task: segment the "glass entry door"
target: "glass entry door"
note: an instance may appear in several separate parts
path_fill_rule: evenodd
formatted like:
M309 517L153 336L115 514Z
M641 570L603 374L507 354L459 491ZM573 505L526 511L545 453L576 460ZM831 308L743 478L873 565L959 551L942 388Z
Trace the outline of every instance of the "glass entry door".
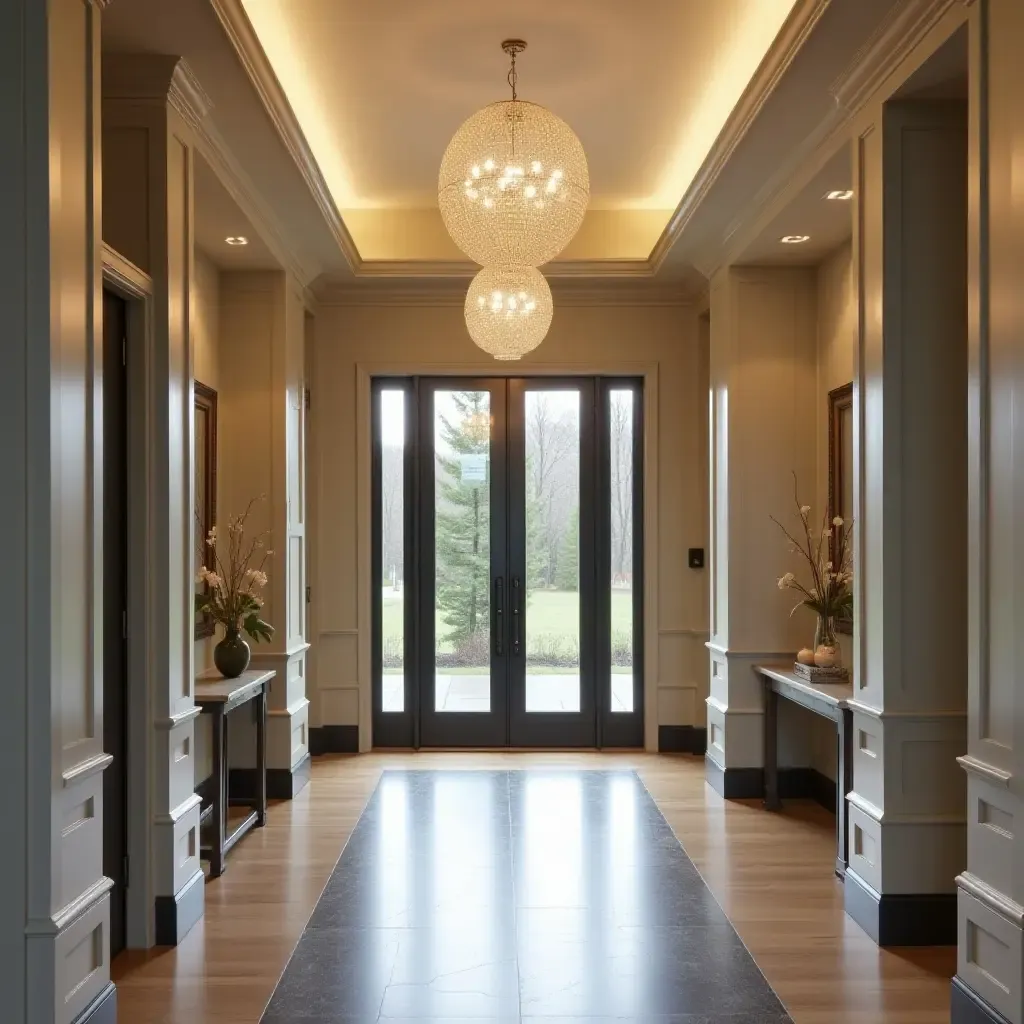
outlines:
M374 742L376 746L578 747L643 745L638 544L640 383L593 378L483 379L417 379L374 381Z

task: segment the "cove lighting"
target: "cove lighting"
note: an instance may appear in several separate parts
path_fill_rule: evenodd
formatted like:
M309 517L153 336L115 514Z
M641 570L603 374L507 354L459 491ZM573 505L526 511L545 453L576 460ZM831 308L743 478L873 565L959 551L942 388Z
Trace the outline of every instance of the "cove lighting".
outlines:
M248 244L248 239L244 236L229 236L225 238L226 245L235 246L244 246Z
M847 201L853 198L854 192L850 189L844 190L833 190L828 192L825 197L827 200L840 201Z
M785 235L779 241L784 244L801 244L810 240L810 235Z

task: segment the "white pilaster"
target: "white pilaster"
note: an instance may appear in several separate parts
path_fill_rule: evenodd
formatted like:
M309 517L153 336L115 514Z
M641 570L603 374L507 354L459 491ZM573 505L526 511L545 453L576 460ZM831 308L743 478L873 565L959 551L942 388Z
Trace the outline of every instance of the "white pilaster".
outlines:
M850 794L850 863L846 881L846 908L878 942L900 944L952 941L954 880L965 859L964 788L955 760L965 746L967 643L967 455L966 346L967 106L957 101L889 101L864 128L856 146L857 210L853 256L861 295L855 395L855 606L853 790Z
M0 575L0 643L5 653L4 715L0 716L0 773L6 837L0 863L7 891L0 905L2 1017L13 1024L69 1024L102 999L114 1011L109 958L110 880L103 876L103 771L112 759L103 751L102 700L103 429L102 424L101 180L98 173L100 4L78 0L16 1L5 8L0 43L0 138L4 139L0 177L0 304L7 311L0 353L0 425L4 439L6 500L0 504L0 533L5 541L4 568Z
M269 696L267 741L268 785L271 797L287 798L299 790L308 777L309 739L306 689L305 472L305 399L304 395L305 309L300 286L283 271L231 272L222 276L220 349L223 368L219 396L221 463L219 469L223 514L243 509L251 498L266 494L266 501L254 510L254 529L270 529L273 554L267 566L269 581L264 616L276 629L270 644L253 644L252 664L277 671ZM236 764L251 763L251 737L239 735L232 745Z
M972 10L970 62L971 100L969 375L969 544L968 755L961 759L967 782L967 866L958 881L958 966L954 982L953 1021L970 1021L974 995L1014 1024L1024 1022L1024 819L1020 783L1024 775L1024 720L1021 695L1024 660L1024 547L1019 536L1024 517L1024 343L1024 292L1021 288L1021 268L1024 264L1024 195L1020 187L1020 155L1024 147L1024 109L1019 101L1024 81L1019 42L1024 35L1024 8L1013 0L989 0Z
M816 280L811 268L726 268L718 272L711 283L711 643L711 679L707 704L709 780L718 786L734 770L763 768L763 702L761 686L751 668L756 662L791 658L814 634L810 617L790 616L790 595L780 594L774 581L791 567L792 557L770 515L783 519L794 512L793 473L797 476L809 501L815 490Z
M155 55L110 55L104 62L103 142L105 241L152 277L154 292L151 332L143 359L149 460L145 477L147 520L144 528L147 588L142 600L147 613L132 640L147 652L151 721L151 853L148 868L158 943L177 942L202 914L204 899L199 853L199 802L194 792L195 743L193 587L193 401L190 335L193 264L193 126L205 115L208 103L186 64L177 58Z

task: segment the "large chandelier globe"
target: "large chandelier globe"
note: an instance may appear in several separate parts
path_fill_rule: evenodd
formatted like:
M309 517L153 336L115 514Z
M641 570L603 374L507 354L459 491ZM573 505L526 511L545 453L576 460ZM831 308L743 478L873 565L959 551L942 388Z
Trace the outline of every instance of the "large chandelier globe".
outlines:
M466 324L471 338L477 346L500 361L517 360L540 345L547 334L553 317L553 300L548 284L541 272L534 267L500 268L485 267L479 271L470 284L464 307Z
M565 121L542 106L517 98L515 58L527 45L519 40L506 40L501 46L513 58L509 78L513 99L490 104L469 117L452 137L442 160L438 182L438 200L444 223L455 244L472 260L486 267L542 266L563 251L580 227L589 201L590 187L587 160L579 139Z

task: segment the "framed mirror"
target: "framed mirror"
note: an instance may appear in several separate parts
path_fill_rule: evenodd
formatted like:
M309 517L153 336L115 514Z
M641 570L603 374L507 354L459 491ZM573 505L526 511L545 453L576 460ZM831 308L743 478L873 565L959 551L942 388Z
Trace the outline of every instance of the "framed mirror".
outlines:
M853 503L853 386L852 382L829 392L828 399L829 433L829 462L828 485L829 519L841 515L845 524L843 530L850 530L854 514ZM837 627L841 632L852 634L853 623L851 618L838 620ZM832 540L832 559L836 561L836 538Z
M194 385L194 482L195 524L194 577L207 559L206 538L216 522L217 391L195 380ZM215 635L215 623L206 615L196 615L194 636L197 640ZM196 593L202 593L206 585L195 583Z

